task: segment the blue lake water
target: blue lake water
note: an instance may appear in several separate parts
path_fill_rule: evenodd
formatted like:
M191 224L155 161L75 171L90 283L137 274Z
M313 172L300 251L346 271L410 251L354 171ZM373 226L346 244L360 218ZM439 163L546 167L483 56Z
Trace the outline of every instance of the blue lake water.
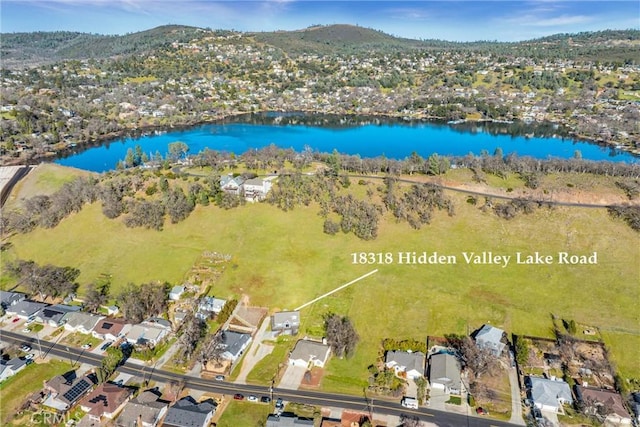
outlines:
M335 149L341 153L372 157L383 155L389 158L402 159L411 155L414 151L424 157L436 153L443 155L463 156L470 153L478 155L485 150L492 154L499 146L505 155L510 153L544 159L551 157L562 158L573 158L576 150L580 151L583 159L600 161L604 160L637 163L639 159L628 153L590 143L555 137L531 137L497 134L487 132L484 125L467 125L464 129L449 125L429 123L390 123L337 127L326 127L297 124L293 125L233 123L208 124L162 134L120 139L95 147L69 154L66 158L55 160L59 164L99 172L115 169L117 162L124 159L128 149L140 145L143 151L148 154L159 152L164 156L167 152L169 143L177 141L186 142L192 155L206 148L240 154L251 149L260 148L273 144L279 147L302 151L307 145L316 151L331 152Z

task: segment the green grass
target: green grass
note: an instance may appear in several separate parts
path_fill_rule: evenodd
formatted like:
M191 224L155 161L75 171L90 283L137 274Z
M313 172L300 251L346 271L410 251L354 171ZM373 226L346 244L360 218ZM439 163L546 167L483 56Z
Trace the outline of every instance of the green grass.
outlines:
M351 317L361 339L351 360L330 359L322 385L323 389L360 393L368 378L367 366L376 361L380 341L387 337L423 339L427 336L466 332L489 322L510 332L539 336L551 336L550 313L605 329L624 328L634 334L640 333L633 295L638 291L640 236L620 221L613 221L603 209L558 208L541 210L506 221L467 204L463 195L450 193L457 210L453 219L440 212L435 214L431 224L418 231L388 218L380 224L377 241L362 241L350 234L325 235L317 206L299 207L285 213L267 204L254 204L226 211L213 206L198 207L184 223L166 225L164 232L126 228L120 220L107 220L96 203L62 221L58 227L15 236L8 256L79 268L81 288L105 272L113 274L112 293L129 282L140 283L157 279L179 284L204 250L232 254L233 258L211 292L226 299L247 294L254 305L267 307L272 310L291 309L377 268L375 274L301 311L304 333L322 336L322 316L330 311ZM506 269L493 265L466 265L460 252L481 251L512 255L516 252L554 254L562 250L582 255L598 251L598 265L592 266L510 264ZM373 253L425 251L458 256L457 265L353 265L351 253L364 251ZM639 372L640 346L629 348L620 340L613 340L610 346L621 372ZM352 181L352 187L364 192L364 188Z
M166 352L175 342L178 338L174 337L172 338L163 340L163 341L151 349L139 350L134 350L131 356L133 358L145 361L154 361L160 359Z
M249 427L258 426L262 426L266 423L266 419L270 411L270 405L241 401L231 401L225 409L220 419L217 424L218 427L231 427L244 426Z
M8 423L16 413L24 399L30 394L35 392L41 389L44 381L71 370L71 365L66 362L55 360L51 360L46 363L35 363L28 366L18 373L0 384L0 393L2 397L0 400L0 424Z
M450 396L448 401L444 403L454 404L457 405L461 405L462 403L462 398L459 396Z
M635 333L606 331L601 331L605 344L611 351L612 362L623 378L630 379L635 379L636 383L636 387L640 385L640 357L638 354L640 347L640 334L636 331Z
M43 163L31 171L27 176L17 183L6 203L6 208L10 208L19 204L21 199L26 199L41 194L51 194L58 190L66 183L71 181L80 176L89 176L93 174L83 170L65 167L51 163Z
M291 351L296 340L293 338L288 340L279 339L277 343L274 344L274 348L272 352L257 363L248 375L247 378L247 382L264 385L270 385L273 378L279 374L280 364L286 363L289 351Z
M73 346L80 347L85 344L90 344L92 349L103 341L90 335L77 332L68 335L63 338L61 343Z

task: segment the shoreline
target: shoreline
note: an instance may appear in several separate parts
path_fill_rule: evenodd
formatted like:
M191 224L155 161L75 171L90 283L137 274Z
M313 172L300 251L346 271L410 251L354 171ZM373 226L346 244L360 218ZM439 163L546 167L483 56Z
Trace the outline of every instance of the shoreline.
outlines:
M226 120L242 116L250 116L264 114L302 114L309 115L358 118L362 119L371 118L395 119L406 123L427 121L436 124L444 124L451 127L462 124L471 123L486 123L503 124L524 123L529 126L534 126L541 122L526 123L520 120L488 119L463 119L452 121L448 121L443 117L420 114L406 115L407 114L379 113L358 114L351 112L340 113L336 112L321 112L314 110L259 110L254 112L235 111L213 117L180 123L173 125L149 125L128 129L124 129L110 133L88 141L77 143L72 147L67 146L56 151L51 151L25 159L21 157L14 158L10 157L0 157L2 161L1 166L35 165L45 161L50 161L75 155L92 148L99 147L116 140L139 137L152 132L167 132L184 130L200 126L222 123ZM582 142L595 145L607 147L640 157L640 149L634 148L615 141L606 141L583 135L569 128L566 136L577 142ZM566 123L549 121L550 124L566 127Z

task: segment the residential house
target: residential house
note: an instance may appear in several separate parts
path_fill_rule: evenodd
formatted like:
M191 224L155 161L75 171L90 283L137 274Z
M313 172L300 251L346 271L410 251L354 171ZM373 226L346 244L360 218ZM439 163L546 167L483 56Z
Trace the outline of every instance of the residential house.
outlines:
M309 419L299 418L293 415L285 414L280 415L270 414L267 418L266 423L266 427L284 427L307 426L313 426L314 424L313 419Z
M90 392L97 381L95 374L88 374L78 378L75 371L70 371L62 375L59 375L44 383L44 389L47 394L43 405L57 410L63 412L69 409L85 395Z
M226 303L226 300L212 297L205 296L201 299L196 316L197 317L203 320L205 320L215 314L216 315L220 313Z
M64 317L69 313L76 312L80 311L81 307L77 306L72 306L61 304L56 304L58 305L53 305L43 308L35 317L36 322L42 323L53 327L57 327L64 324Z
M249 344L251 340L251 335L227 330L221 332L222 336L222 345L225 351L222 355L222 358L235 362L243 353L243 352Z
M80 332L86 334L90 334L96 326L100 320L104 319L106 317L80 311L66 313L64 320L64 326L66 330L73 332Z
M15 315L23 319L27 319L31 317L35 317L39 312L48 306L48 304L41 303L28 300L22 300L7 308L6 313L11 316Z
M132 390L126 387L121 387L112 383L102 383L94 390L87 395L82 401L80 405L81 409L87 413L90 420L99 422L104 417L110 419L114 419L118 413L122 410L132 395Z
M158 395L151 390L146 390L139 394L135 399L131 400L126 404L116 422L117 427L156 427L168 409L168 402L160 401Z
M130 331L126 334L126 338L129 343L133 345L143 345L153 347L159 343L165 337L171 332L171 324L163 319L149 319L131 327Z
M244 191L244 196L246 200L251 202L264 200L267 194L270 190L272 186L272 182L271 179L264 179L254 178L245 181L243 185Z
M0 290L0 304L6 311L8 307L12 306L16 304L21 301L25 300L26 296L25 294L15 292L5 291Z
M92 332L92 335L97 338L102 340L107 339L114 341L126 335L129 330L131 326L121 319L111 318L108 317L101 320L97 323Z
M297 335L298 329L300 325L300 311L284 311L275 313L271 317L271 328L274 333L279 334Z
M16 357L6 361L0 361L0 383L16 374L27 366L27 359Z
M530 376L525 378L525 385L527 385L528 395L536 407L542 411L556 412L562 412L562 404L572 404L573 402L571 391L569 385L565 382L561 380L554 380L543 378Z
M314 366L323 367L327 361L330 353L330 347L320 342L305 340L298 340L294 348L289 357L289 365L304 367Z
M163 422L163 427L207 427L216 410L217 404L211 399L198 403L192 397L188 396L181 399L168 409L166 416Z
M401 376L406 376L406 378L414 380L424 376L425 366L425 357L424 353L420 352L394 351L387 351L385 359L385 366L389 369L394 369L396 375Z
M486 324L475 334L475 339L476 345L480 348L488 350L497 357L501 355L505 347L505 343L502 342L502 338L504 334L503 330Z
M586 387L579 385L575 387L576 394L576 398L584 404L585 411L591 415L602 415L606 424L623 425L631 425L632 421L632 417L626 409L624 405L623 400L620 394L613 391Z
M457 395L461 393L461 374L459 360L454 356L447 353L438 353L433 355L430 357L429 376L429 381L432 388L438 389L451 394Z
M169 293L169 299L173 301L178 301L183 293L185 292L186 288L186 286L182 285L178 286L174 286Z
M220 177L220 187L223 192L230 194L236 195L238 196L242 194L244 179L240 176L234 177L230 175Z

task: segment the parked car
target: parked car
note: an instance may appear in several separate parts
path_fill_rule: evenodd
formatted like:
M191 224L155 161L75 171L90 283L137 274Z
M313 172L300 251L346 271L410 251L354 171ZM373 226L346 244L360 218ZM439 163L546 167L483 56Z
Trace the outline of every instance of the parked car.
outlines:
M224 381L225 377L224 375L216 375L215 378L216 381Z
M31 331L31 329L27 327L28 328L25 328L21 331L24 333L30 333Z
M85 350L87 349L90 349L92 345L90 343L86 343L87 344L84 344L80 347Z
M476 413L479 415L487 415L488 413L484 408L480 407L479 406L476 410Z
M254 395L249 395L251 396L248 396L247 400L251 402L258 402L258 398Z
M35 317L29 317L26 322L27 325L33 323L35 321Z
M262 403L267 403L267 404L271 402L271 398L267 396L262 396L261 399L260 399Z
M104 351L105 350L110 347L113 343L114 342L110 341L102 345L100 349Z
M20 321L20 319L21 318L17 317L13 319L12 322L12 323L16 323Z
M244 398L245 397L241 394L239 393L235 393L237 394L234 394L234 399L237 400L243 400Z
M402 400L401 405L406 408L414 409L418 409L419 405L417 399L409 397L404 397Z
M29 353L31 354L27 354L25 357L25 359L32 359L36 356L35 355L34 353Z
M275 407L278 409L282 409L284 407L283 400L280 398L278 398L276 402Z
M23 344L20 348L20 350L24 352L28 352L31 351L32 347L26 344Z

